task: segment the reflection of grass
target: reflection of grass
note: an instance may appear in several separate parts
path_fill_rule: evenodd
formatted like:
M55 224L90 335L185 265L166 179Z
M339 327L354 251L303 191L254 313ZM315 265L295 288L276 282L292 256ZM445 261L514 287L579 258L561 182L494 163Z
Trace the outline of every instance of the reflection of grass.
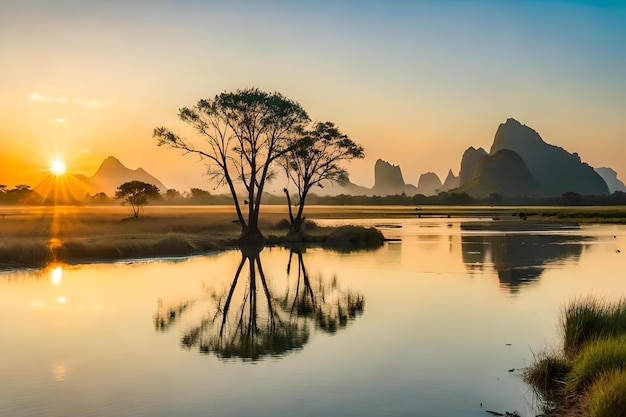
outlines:
M578 415L584 411L593 417L602 417L623 416L626 405L626 299L613 304L595 296L577 300L565 307L562 324L564 347L563 356L559 355L541 357L526 371L525 379L539 390L550 404L555 406L556 415Z

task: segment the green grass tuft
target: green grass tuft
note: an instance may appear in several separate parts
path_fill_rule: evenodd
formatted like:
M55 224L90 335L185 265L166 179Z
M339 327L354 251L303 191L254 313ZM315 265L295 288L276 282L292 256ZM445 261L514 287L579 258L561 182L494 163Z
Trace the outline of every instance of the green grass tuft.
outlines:
M593 385L590 390L588 408L590 417L623 417L626 413L626 371L620 370L602 374Z
M565 308L562 319L562 328L564 339L564 348L565 354L569 357L574 357L589 342L616 335L626 333L626 299L613 304L601 298L597 297L588 297L582 299L576 300Z
M626 333L621 336L598 340L585 346L575 358L572 362L572 368L565 379L567 392L576 392L580 393L596 381L598 377L607 372L619 370L626 370Z

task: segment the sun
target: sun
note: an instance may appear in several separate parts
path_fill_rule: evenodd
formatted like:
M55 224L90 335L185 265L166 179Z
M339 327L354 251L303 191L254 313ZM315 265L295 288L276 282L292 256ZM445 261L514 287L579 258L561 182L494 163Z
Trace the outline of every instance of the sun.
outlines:
M66 170L66 166L65 163L60 160L54 160L50 166L50 170L53 174L58 176L61 175L65 174Z

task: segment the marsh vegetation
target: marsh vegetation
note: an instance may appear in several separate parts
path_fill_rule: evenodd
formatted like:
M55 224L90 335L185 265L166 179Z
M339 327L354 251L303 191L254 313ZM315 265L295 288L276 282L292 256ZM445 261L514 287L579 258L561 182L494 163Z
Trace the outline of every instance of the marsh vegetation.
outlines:
M561 328L563 339L563 352L542 355L526 372L525 377L545 398L547 411L556 416L587 415L594 417L623 417L626 407L626 298L613 303L595 296L575 300L565 307L561 322Z

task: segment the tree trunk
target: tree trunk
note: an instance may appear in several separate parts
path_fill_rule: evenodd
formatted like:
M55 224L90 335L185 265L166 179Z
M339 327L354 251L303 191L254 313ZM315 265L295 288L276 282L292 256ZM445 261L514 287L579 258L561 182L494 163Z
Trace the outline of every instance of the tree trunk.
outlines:
M258 254L258 252L263 248L265 243L265 239L258 227L257 219L251 217L250 221L238 239L238 243L240 247L244 250L244 253L256 250Z
M309 190L305 188L302 193L300 197L299 205L297 213L295 217L292 217L292 220L290 230L290 234L298 235L302 233L302 226L304 222L303 212L305 204L305 200Z

